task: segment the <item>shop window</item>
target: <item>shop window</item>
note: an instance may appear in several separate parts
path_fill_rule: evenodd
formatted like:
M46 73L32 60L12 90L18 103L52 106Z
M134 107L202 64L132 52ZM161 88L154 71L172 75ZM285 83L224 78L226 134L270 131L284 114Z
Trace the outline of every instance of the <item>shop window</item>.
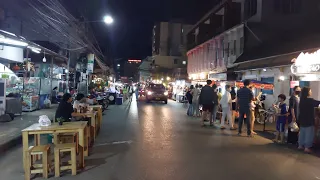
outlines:
M246 0L245 3L245 15L246 19L248 19L257 14L257 0Z
M301 8L302 0L274 0L274 11L278 13L289 14L299 13L301 10Z
M261 81L265 83L270 83L274 84L274 77L269 77L267 78L261 78ZM262 93L265 94L273 95L273 90L264 90L263 88Z

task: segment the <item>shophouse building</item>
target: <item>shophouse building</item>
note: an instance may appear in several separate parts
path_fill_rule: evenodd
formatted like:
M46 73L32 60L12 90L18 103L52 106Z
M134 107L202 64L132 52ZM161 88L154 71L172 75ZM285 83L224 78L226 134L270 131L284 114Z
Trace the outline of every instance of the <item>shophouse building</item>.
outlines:
M290 82L293 80L306 80L291 72L292 59L297 58L301 52L313 52L320 48L319 24L313 22L314 19L320 15L319 6L319 2L315 0L304 1L300 0L222 0L194 26L188 34L188 72L190 77L195 81L200 81L209 78L215 80L240 80L249 79L273 83L275 87L273 91L263 91L268 96L266 104L269 106L277 99L276 97L281 93L289 96L291 87L294 84L315 86L319 82Z

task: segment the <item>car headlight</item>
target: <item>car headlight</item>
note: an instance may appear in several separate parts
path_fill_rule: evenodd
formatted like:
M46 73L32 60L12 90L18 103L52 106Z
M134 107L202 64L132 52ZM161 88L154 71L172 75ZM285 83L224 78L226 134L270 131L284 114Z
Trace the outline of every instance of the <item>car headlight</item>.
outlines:
M164 91L164 95L167 96L168 94L167 90L165 93Z
M152 95L153 93L154 92L148 91L148 95Z

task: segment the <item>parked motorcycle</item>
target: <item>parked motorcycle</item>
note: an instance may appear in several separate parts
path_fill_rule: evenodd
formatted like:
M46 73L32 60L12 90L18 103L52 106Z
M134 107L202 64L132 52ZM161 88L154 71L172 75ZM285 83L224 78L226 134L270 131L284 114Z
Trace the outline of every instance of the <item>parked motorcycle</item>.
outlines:
M266 118L265 116L266 112L265 108L264 101L266 98L266 96L265 95L261 95L259 99L255 103L255 118L256 122L258 122L260 124L264 124L265 122L265 118Z
M101 93L96 97L94 97L91 95L88 96L89 99L93 99L95 98L98 104L101 105L102 105L102 112L103 112L108 108L109 104L109 102L107 94L103 93L101 95Z

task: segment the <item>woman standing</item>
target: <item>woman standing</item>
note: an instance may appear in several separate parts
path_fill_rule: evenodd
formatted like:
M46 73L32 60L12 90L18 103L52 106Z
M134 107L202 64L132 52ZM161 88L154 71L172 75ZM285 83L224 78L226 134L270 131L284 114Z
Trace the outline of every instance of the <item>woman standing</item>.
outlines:
M302 89L300 102L299 109L298 123L300 124L300 130L299 137L298 141L299 145L298 149L304 149L305 153L309 153L311 152L310 148L312 147L314 139L314 128L315 122L314 111L314 107L318 107L320 103L320 101L315 100L311 98L312 92L310 88L309 87L305 87Z
M193 114L193 108L194 110L192 102L193 97L191 92L193 91L194 87L195 86L191 85L189 90L187 90L186 97L188 101L189 105L187 113L187 115L192 116Z
M193 111L192 115L198 117L200 117L199 105L199 101L200 91L198 84L196 84L195 88L191 91L192 97L193 95L192 101L193 107Z

